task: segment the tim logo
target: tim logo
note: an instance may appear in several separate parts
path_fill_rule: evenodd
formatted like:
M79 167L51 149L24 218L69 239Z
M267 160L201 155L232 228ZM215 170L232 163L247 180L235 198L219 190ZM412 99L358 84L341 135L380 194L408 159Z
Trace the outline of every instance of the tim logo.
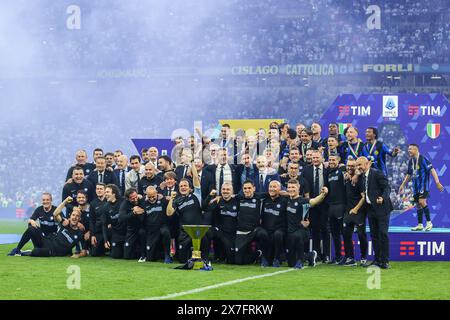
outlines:
M436 256L438 255L445 256L445 242L427 241L400 241L400 256L413 256L417 255L422 256Z
M383 117L386 118L397 118L398 116L398 96L383 96Z
M339 106L338 108L340 117L353 115L351 116L370 116L371 112L371 107L369 106Z
M414 106L410 105L409 107L408 105L408 115L411 116L420 116L418 115L425 116L441 116L441 107L439 106Z

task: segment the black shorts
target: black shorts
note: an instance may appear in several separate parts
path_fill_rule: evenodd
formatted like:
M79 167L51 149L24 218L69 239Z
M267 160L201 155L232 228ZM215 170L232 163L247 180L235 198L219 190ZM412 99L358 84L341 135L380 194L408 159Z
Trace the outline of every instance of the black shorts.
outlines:
M415 193L413 196L413 201L416 203L420 202L419 201L419 199L425 199L429 198L429 192L427 191L426 191L419 193Z

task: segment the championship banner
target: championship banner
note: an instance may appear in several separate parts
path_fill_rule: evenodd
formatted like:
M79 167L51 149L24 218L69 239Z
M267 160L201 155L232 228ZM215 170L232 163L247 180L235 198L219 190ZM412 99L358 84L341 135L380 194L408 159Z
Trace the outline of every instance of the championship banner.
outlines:
M264 128L267 132L267 130L272 122L276 122L279 124L285 122L285 119L222 119L224 120L219 120L220 125L227 124L229 124L231 129L235 130L239 129L243 129L244 131L253 130L251 131L255 130L253 134L256 134L260 128Z
M370 126L378 127L381 139L383 139L383 128L394 131L398 134L394 141L386 143L392 149L400 140L403 135L406 141L401 152L407 153L407 143L415 143L419 145L420 153L430 160L434 167L445 190L441 194L437 189L431 176L430 198L428 200L434 226L450 228L450 173L446 171L450 166L450 119L447 111L450 105L446 97L440 94L342 94L336 98L320 119L320 123L338 122L340 131L350 124L359 129L359 139L365 140L365 129ZM411 211L405 210L396 213L403 213L400 217L393 215L391 222L394 222L396 226L413 226L418 222ZM400 177L396 177L397 181L402 179L406 174L406 168L402 168ZM392 190L396 194L399 190ZM390 162L389 156L386 162ZM327 132L321 135L326 136Z

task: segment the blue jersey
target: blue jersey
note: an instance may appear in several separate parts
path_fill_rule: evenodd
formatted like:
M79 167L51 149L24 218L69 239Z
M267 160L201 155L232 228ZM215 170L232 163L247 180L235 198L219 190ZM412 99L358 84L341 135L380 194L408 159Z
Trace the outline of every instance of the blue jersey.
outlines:
M354 144L350 143L349 141L345 141L341 148L344 162L346 164L348 159L352 159L356 160L358 157L363 155L362 151L363 149L364 144L360 141Z
M377 169L383 172L387 177L386 155L393 157L393 150L389 149L387 145L379 141L374 144L369 144L367 141L364 145L362 152L364 156L373 161L372 167Z
M427 192L429 192L430 186L430 172L433 167L431 163L428 159L421 155L417 158L413 158L408 161L408 169L407 174L412 177L412 181L413 193L416 194Z

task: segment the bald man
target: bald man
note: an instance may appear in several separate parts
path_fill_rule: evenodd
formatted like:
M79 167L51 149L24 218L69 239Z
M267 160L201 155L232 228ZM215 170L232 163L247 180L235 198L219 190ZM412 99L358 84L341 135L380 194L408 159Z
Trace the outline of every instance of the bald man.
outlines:
M71 178L72 178L73 169L76 167L81 167L83 170L85 176L87 176L95 169L95 165L92 163L88 163L87 161L88 157L86 151L84 150L78 150L76 153L75 161L76 159L76 164L70 167L67 173L66 178L66 183L70 183L72 182Z
M387 178L382 171L372 168L370 163L366 157L359 157L357 160L357 166L359 173L359 179L362 179L364 187L364 192L370 230L375 256L373 262L365 266L376 265L383 269L389 269L389 237L388 233L390 214L393 208L390 198L390 193L391 189Z
M147 261L156 260L158 259L158 253L164 252L164 263L172 263L172 259L170 255L170 231L168 225L168 220L166 212L168 201L164 198L158 199L157 187L151 185L146 188L146 199L144 205L144 227L146 235L146 243Z

